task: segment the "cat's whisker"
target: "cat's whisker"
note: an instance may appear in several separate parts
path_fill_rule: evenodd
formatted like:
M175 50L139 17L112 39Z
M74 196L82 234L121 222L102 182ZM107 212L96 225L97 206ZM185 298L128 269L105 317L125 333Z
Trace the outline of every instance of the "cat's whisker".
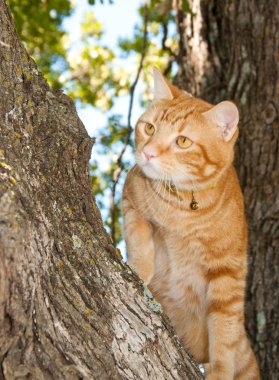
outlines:
M146 199L145 200L143 204L142 202L140 206L141 210L141 213L146 214L144 213L148 213L149 207L151 203L152 200L156 199L156 197L160 197L157 195L160 193L162 186L162 178L160 178L156 184L154 189L151 190L151 195Z
M158 232L162 229L165 224L166 219L167 220L169 208L171 204L170 189L171 189L170 184L171 186L171 181L167 175L166 175L164 179L164 193L163 198L165 198L165 191L167 191L168 196L166 202L167 202L167 206L165 210L164 217L162 221L161 226L158 227ZM163 202L162 203L163 205Z
M165 184L166 178L167 178L165 174L164 175L162 182L162 187L160 189L160 193L163 187L163 194L162 196L164 199L165 195L166 188ZM160 202L159 211L157 212L160 212L163 205L163 202Z
M185 181L189 182L193 184L193 180L192 176L187 175L187 172L181 168L179 167L177 167L176 170L179 173L181 173L183 181ZM174 179L172 179L173 185L174 183L177 189L178 186L178 181ZM195 184L194 187L195 189Z
M165 183L165 185L167 181L168 182L168 186L164 186L164 189L168 190L167 191L167 198L166 203L167 201L167 207L165 209L165 214L164 214L165 216L162 223L162 226L164 226L166 218L167 218L167 215L170 203L170 181L168 177L166 177Z
M174 182L173 184L175 188L175 190L178 195L177 199L179 207L179 210L183 210L183 207L184 203L183 198L182 198L180 193L179 192L179 191L176 186Z

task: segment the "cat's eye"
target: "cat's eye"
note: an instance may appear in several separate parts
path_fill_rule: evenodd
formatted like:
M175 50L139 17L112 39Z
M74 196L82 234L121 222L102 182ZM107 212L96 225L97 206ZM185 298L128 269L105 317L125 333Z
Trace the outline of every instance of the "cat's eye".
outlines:
M184 136L179 136L176 140L176 144L181 148L185 149L191 146L192 145L192 141L188 138Z
M151 124L150 123L146 123L145 127L145 131L147 135L151 136L153 135L155 131L155 127Z

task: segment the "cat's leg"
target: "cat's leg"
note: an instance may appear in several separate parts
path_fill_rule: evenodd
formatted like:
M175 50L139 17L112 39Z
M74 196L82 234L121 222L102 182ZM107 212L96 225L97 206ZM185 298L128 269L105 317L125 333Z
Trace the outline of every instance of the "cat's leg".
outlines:
M146 284L148 284L152 278L154 273L154 245L152 237L152 226L137 213L129 204L128 199L123 202L124 228L125 239L127 245L128 263L138 274L143 279Z
M244 281L240 279L236 280L233 275L231 276L227 273L222 274L219 272L217 276L212 276L208 289L207 297L208 313L207 321L209 342L209 364L205 364L206 376L206 380L234 380L235 368L235 360L238 343L242 329L243 321L244 289Z
M230 343L230 338L229 334L226 334L226 330L237 329L238 325L234 319L235 318L216 318L216 316L210 316L209 319L209 328L212 329L210 333L209 340L209 358L210 362L207 364L205 364L206 380L234 380L234 376L235 368L234 364L235 362L235 349L237 342L233 339ZM227 337L227 343L225 341ZM219 330L217 333L217 329Z
M243 331L240 337L238 344L237 351L235 357L235 375L234 380L260 380L260 376L259 369L254 353L250 345L250 343L246 335L244 328L243 327Z

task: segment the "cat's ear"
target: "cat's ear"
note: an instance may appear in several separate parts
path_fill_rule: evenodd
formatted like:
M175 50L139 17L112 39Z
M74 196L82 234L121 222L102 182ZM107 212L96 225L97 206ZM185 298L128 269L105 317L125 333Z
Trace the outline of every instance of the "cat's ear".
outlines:
M237 126L239 121L239 113L237 108L233 102L227 101L222 101L214 107L207 111L202 114L208 120L212 122L217 125L220 131L222 137L224 141L230 141L237 130Z
M167 80L156 67L153 68L154 82L154 100L167 99L171 100L172 99L180 95L181 95L181 91Z

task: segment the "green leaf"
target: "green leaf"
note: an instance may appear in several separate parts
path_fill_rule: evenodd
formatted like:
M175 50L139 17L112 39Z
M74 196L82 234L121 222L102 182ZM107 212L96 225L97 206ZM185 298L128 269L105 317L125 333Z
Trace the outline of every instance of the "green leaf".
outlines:
M182 10L188 13L191 13L191 9L189 3L189 1L187 0L183 0L182 3Z

